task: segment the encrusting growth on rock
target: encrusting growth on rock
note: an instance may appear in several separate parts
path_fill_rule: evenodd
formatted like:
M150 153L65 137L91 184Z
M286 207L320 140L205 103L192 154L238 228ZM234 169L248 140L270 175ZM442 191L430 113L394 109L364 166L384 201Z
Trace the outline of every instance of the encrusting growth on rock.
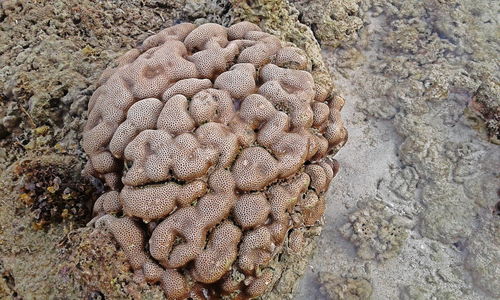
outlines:
M290 45L283 45L278 38L261 31L257 25L244 21L228 28L215 24L180 24L163 30L121 57L116 68L105 71L88 107L89 113L83 136L83 146L90 159L84 172L104 180L109 190L96 201L94 211L97 220L108 227L126 254L135 273L149 283L160 283L168 299L209 299L213 296L228 295L242 299L256 297L265 293L273 281L273 270L267 267L273 257L282 252L291 229L294 251L301 247L300 229L315 224L321 218L325 205L324 194L338 169L338 163L330 158L345 142L347 137L340 114L344 99L317 87L310 73L310 63L302 50ZM242 274L235 281L234 273Z

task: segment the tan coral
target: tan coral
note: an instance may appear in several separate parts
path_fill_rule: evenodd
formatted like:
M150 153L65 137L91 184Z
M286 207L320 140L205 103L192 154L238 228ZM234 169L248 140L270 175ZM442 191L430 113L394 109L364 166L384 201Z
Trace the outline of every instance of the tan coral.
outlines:
M265 223L271 210L271 207L266 197L263 193L254 193L250 194L243 194L238 200L234 208L234 214L236 222L240 225L243 229L254 228Z
M293 69L302 70L306 69L307 65L307 60L304 51L298 48L294 47L287 47L280 49L277 53L273 63L280 67Z
M120 201L119 196L117 191L111 191L109 192L104 194L100 197L103 197L102 208L104 212L109 213L115 213L121 211L122 207L122 203Z
M122 158L126 146L143 130L155 128L159 115L163 107L163 103L159 100L155 98L148 98L137 102L130 107L127 113L127 118L116 130L110 142L109 147L111 153L117 158Z
M231 267L237 256L237 246L241 237L241 233L240 229L229 222L226 222L214 229L213 236L209 239L206 249L201 252L195 261L193 272L193 278L202 283L212 283L220 279Z
M237 99L241 99L255 92L256 88L255 80L256 74L256 70L254 65L244 63L246 64L237 64L232 66L230 70L223 73L215 79L214 88L220 89L228 91L232 97Z
M253 298L262 295L269 287L272 281L273 276L273 272L269 269L264 271L262 275L252 280L252 281L248 286L246 290L246 294L250 297Z
M325 207L324 193L338 170L338 163L325 157L343 145L347 137L340 114L344 100L314 80L309 71L312 63L303 50L288 44L284 46L277 37L262 31L254 23L242 22L228 28L215 24L178 24L146 39L141 46L128 52L118 60L118 66L103 73L98 88L90 99L88 119L84 129L82 146L90 158L84 172L104 180L109 190L96 201L94 211L98 224L106 224L124 250L136 274L150 283L159 283L169 299L185 298L204 299L206 295L239 293L240 298L251 298L263 295L275 279L273 270L267 266L283 249L287 235L290 248L301 249L301 235L305 226L312 226L320 220Z
M180 80L175 83L170 87L163 92L162 98L164 102L168 101L170 98L178 94L189 98L193 96L197 93L201 91L209 88L212 86L212 82L208 79L187 78L189 79Z
M288 242L288 246L290 250L296 253L296 252L300 252L304 244L304 235L303 231L296 229L291 232L289 236Z
M244 38L246 33L250 31L260 31L260 27L252 23L248 22L244 21L246 22L241 22L234 25L229 28L228 28L227 32L229 39L234 40L239 40Z
M168 299L181 299L186 297L189 293L189 289L186 280L178 271L170 269L166 269L161 278L161 286L165 293Z
M165 217L177 207L184 207L189 205L195 200L205 194L206 190L206 183L198 180L182 185L172 182L160 185L153 186L149 186L142 188L135 188L130 186L126 186L121 190L120 195L123 207L123 212L127 215L140 218L144 221L147 222ZM106 202L104 202L104 207Z
M148 257L145 251L145 234L140 227L138 223L130 218L125 217L123 218L117 218L110 215L106 215L98 221L106 223L107 227L109 228L120 245L125 252L133 269L136 270L141 269L144 263L148 261Z

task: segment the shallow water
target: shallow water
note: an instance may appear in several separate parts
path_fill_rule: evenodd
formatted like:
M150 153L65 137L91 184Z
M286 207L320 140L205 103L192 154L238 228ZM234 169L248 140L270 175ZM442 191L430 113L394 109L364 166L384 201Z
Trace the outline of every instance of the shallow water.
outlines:
M349 141L336 157L343 167L330 189L330 201L319 246L294 299L309 299L312 294L317 299L357 297L367 288L358 284L360 279L368 279L373 289L370 299L493 299L498 296L499 270L494 261L499 259L498 226L499 220L493 208L498 201L500 155L499 146L488 142L485 137L472 128L467 109L478 86L484 83L484 78L490 76L498 83L497 60L484 59L498 50L498 40L491 36L491 23L496 24L498 6L490 3L457 2L452 7L432 1L389 2L368 9L363 16L365 24L357 41L350 45L335 49L324 48L323 53L335 78L339 92L347 99L343 114L350 136ZM352 218L356 211L370 214L372 235L359 231L346 239L339 228L359 221ZM396 215L404 220L400 226L408 235L396 234L388 239L383 236L383 230ZM390 243L393 239L402 242L394 254ZM375 208L366 209L366 202L381 204ZM333 276L321 280L325 271ZM479 243L486 243L482 251L477 248ZM383 248L382 242L389 243L387 248Z

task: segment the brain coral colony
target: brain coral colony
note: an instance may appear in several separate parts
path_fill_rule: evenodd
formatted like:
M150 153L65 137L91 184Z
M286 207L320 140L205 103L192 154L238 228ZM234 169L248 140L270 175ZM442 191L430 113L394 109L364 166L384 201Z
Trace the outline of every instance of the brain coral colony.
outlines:
M330 157L346 142L346 132L339 114L344 101L327 89L315 83L310 72L311 64L301 49L281 43L278 38L262 31L253 23L241 22L228 28L215 24L194 25L185 23L168 28L146 39L141 47L129 51L119 59L117 67L106 71L89 103L88 120L84 131L83 146L89 157L86 172L105 181L108 189L95 203L94 212L98 224L107 226L126 254L135 273L149 283L160 283L168 299L204 299L226 295L243 299L263 295L273 281L273 270L268 267L271 260L282 252L289 233L294 230L315 225L322 216L325 205L324 195L339 166ZM301 239L297 234L293 234L293 239Z

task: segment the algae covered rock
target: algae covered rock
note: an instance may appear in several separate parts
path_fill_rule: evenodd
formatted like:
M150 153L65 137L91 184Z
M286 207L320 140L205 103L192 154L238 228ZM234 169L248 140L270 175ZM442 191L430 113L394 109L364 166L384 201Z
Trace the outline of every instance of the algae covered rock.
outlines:
M500 144L500 84L498 80L490 78L486 78L482 83L474 94L471 102L469 105L470 111L483 120L487 135L490 141L496 144Z
M73 172L73 169L67 167L78 165L78 160L73 157L62 157L51 155L53 156L43 156L30 159L26 159L16 164L13 173L16 184L16 189L19 195L18 200L30 209L32 213L33 225L34 229L39 229L55 223L70 222L81 226L88 222L91 210L89 208L98 193L89 180L82 178L81 174Z
M367 280L363 278L346 278L338 276L330 272L321 272L319 275L319 281L321 285L320 289L322 293L332 300L348 299L351 300L368 300L372 294L372 287L371 283Z
M363 21L361 17L362 11L359 7L361 0L320 1L292 0L292 2L301 13L301 21L311 27L319 43L323 46L328 46L337 47L354 40L358 37L357 31L363 27Z
M370 259L385 260L397 256L400 252L408 236L407 229L407 224L402 217L393 214L386 210L383 203L375 201L365 203L361 203L360 208L349 216L349 222L340 228L341 234L356 246L358 256L363 259Z

